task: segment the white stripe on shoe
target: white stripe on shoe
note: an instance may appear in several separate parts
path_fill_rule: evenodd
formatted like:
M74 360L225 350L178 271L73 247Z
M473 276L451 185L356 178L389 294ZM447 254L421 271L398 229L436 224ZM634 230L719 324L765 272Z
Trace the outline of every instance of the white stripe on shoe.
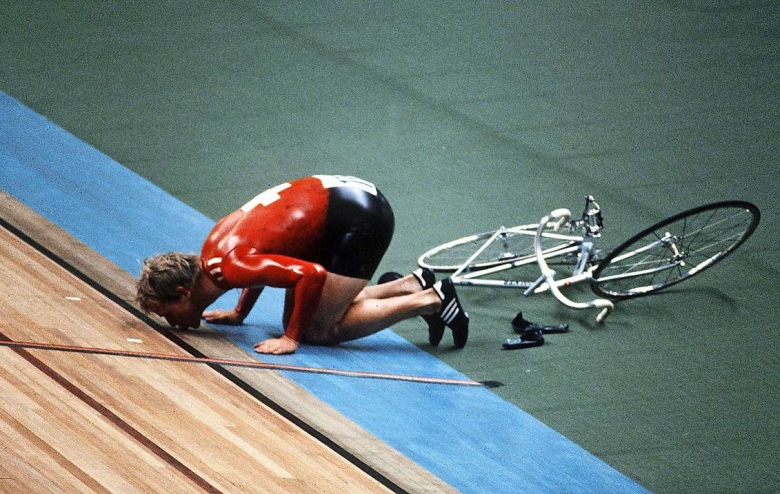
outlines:
M449 325L454 319L458 315L459 311L458 305L455 299L452 299L448 305L442 312L441 317L444 322Z
M442 303L445 299L445 296L442 290L442 282L440 281L436 283L435 283L432 288L433 288L439 297L442 301Z
M423 273L422 267L417 269L412 272L412 273L423 288L427 287L424 279L422 275Z

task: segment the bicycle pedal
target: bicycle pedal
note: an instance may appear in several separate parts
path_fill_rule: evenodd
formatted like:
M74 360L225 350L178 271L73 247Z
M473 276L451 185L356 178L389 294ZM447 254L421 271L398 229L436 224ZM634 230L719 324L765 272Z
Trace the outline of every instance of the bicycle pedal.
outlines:
M502 345L504 349L511 350L527 348L535 347L540 346L544 344L544 340L543 338L532 340L524 340L521 338L510 338L505 341Z
M522 311L520 311L511 322L511 324L516 333L520 333L527 327L532 324L530 321L525 320L523 316Z
M521 334L528 330L540 330L545 334L554 334L569 332L569 325L565 323L557 325L542 325L533 323L524 319L521 310L511 322L513 329L516 333Z

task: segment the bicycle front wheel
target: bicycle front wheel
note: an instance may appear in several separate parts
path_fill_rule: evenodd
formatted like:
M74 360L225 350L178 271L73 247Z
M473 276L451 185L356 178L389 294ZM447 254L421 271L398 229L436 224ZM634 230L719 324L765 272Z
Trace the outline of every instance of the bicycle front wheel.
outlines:
M476 271L526 260L535 259L533 243L536 225L528 225L506 229L499 233L492 243L485 248L479 255L470 262L465 271ZM454 272L466 263L496 232L494 231L474 235L454 240L431 249L418 258L418 266L438 272ZM544 252L552 252L566 248L575 244L571 237L550 233L544 233L542 237L542 247ZM576 261L576 254L573 260L567 260L571 263Z
M607 255L594 271L591 287L597 295L614 299L629 298L653 293L692 277L727 257L752 235L760 221L760 210L753 204L742 201L727 201L702 206L677 214L646 229L628 240Z

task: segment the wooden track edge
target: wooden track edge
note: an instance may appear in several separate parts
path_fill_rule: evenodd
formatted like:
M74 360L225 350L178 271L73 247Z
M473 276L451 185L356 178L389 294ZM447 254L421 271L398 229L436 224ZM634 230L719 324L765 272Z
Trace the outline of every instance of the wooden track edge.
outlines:
M453 493L458 491L413 461L365 430L343 415L276 371L258 371L250 369L232 368L222 369L221 373L236 376L233 382L313 435L395 492L430 493ZM0 219L20 232L33 242L61 260L113 296L113 301L140 311L134 301L135 289L135 278L95 251L5 192L0 189ZM168 333L184 342L183 347L207 357L252 361L257 360L239 347L223 338L213 329L204 323L198 331L178 331L167 329ZM168 328L160 318L152 317L147 322L153 327L157 325Z

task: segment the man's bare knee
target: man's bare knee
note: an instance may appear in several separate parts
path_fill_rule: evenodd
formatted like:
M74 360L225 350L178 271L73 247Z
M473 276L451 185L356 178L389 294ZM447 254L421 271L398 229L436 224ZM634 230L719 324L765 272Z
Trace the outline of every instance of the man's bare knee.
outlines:
M340 323L337 323L329 327L325 328L320 327L315 330L308 331L305 335L305 342L312 345L329 346L335 345L346 341L340 337Z

